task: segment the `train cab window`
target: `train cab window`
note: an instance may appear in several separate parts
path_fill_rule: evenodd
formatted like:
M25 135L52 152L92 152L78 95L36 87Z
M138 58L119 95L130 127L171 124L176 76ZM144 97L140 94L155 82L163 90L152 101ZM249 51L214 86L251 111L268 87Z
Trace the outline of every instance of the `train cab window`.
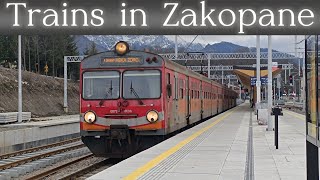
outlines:
M160 71L156 70L136 70L132 71L125 71L123 74L123 98L128 99L135 99L139 98L143 99L150 98L160 98L161 92L161 80Z
M117 71L100 71L98 72L87 72L83 73L83 98L86 99L118 99L120 94L119 92L120 82L120 73Z

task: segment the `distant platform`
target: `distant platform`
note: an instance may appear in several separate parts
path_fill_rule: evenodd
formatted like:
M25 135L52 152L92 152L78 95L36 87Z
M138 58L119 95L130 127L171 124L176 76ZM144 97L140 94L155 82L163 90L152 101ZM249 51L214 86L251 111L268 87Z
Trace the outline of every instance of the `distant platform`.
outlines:
M179 134L153 147L135 155L89 178L91 180L110 179L114 180L121 179L164 179L168 180L177 179L189 180L224 179L244 179L250 176L258 180L282 179L293 180L301 180L306 179L305 150L305 125L304 116L290 111L284 111L284 116L279 119L279 149L275 149L274 142L274 131L266 131L266 126L258 125L256 118L248 103L244 103L239 106L214 117L209 120Z
M67 116L61 116L42 118L35 118L31 121L20 123L15 123L3 125L0 126L0 154L8 153L24 149L53 143L71 138L78 137L80 132L79 123L80 119L79 115L69 115Z

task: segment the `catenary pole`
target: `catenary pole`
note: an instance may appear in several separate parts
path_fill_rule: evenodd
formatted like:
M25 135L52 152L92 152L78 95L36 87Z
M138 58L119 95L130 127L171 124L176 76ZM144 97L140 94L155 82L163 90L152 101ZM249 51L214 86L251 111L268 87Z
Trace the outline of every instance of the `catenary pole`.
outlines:
M175 35L175 59L179 58L178 57L178 38L177 40L178 36L179 35Z
M256 105L257 103L256 108L258 109L260 108L261 96L261 83L260 78L261 80L260 75L260 35L257 35L256 38L256 53L257 51L256 60L256 75L257 79L256 84L257 94L256 98L257 96Z
M18 35L18 122L22 122L22 74L21 70L22 72L21 65L22 65L21 60L21 35Z
M273 124L271 115L272 103L272 36L270 35L268 35L268 125L267 129L268 131L272 131L273 129Z

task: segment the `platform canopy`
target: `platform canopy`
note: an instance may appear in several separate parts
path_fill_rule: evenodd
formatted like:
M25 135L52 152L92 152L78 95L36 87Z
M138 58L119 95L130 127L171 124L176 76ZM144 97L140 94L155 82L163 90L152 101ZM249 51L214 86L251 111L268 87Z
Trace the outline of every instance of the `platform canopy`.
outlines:
M242 85L250 91L251 87L251 77L256 77L256 68L254 67L237 67L235 66L233 71L237 76ZM267 67L261 67L260 70L260 76L262 77L266 77L268 76L268 72ZM272 70L272 77L274 77L278 75L281 71L282 69L279 67L273 67Z

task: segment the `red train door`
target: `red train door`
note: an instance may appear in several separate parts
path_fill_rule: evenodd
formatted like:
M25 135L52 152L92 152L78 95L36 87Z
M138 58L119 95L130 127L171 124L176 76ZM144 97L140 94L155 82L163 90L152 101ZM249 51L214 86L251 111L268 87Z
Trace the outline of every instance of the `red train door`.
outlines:
M201 108L200 112L201 114L201 119L203 119L203 91L202 82L200 79L200 100L201 106L200 104Z
M189 78L190 77L186 76L186 104L187 108L186 115L187 125L191 124L190 123L190 118L189 120L190 116L191 105L190 100L190 91Z
M174 87L176 86L173 86L172 81L173 83L172 78L170 72L167 72L166 76L167 84L167 91L170 93L167 93L167 104L166 111L168 119L167 126L168 127L172 127L172 124L170 123L174 122L174 118L172 113L173 109L173 100Z

